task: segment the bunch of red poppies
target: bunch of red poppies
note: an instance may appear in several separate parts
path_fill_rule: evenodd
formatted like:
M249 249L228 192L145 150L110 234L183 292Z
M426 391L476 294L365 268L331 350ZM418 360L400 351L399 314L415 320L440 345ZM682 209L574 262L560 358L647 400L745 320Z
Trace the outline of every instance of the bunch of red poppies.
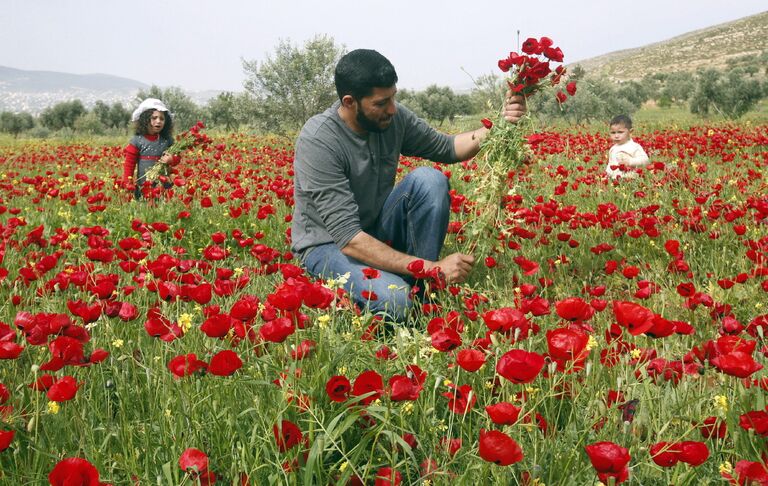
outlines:
M154 164L145 174L145 179L151 182L156 180L160 177L170 175L172 167L178 165L181 160L181 154L196 148L202 148L210 145L212 141L207 134L201 131L206 127L202 121L198 121L193 127L177 136L174 144L165 151L165 154L172 155L172 161L168 164L159 162Z
M562 50L558 47L553 47L553 40L547 37L541 37L540 39L528 38L523 44L521 49L523 54L512 52L505 58L498 61L499 68L506 73L513 72L512 76L507 81L509 88L513 93L528 96L540 90L546 85L545 81L549 80L552 86L558 85L566 73L566 68L561 64L552 69L550 62L562 62L564 58ZM576 83L572 81L566 85L566 92L557 91L557 101L561 103L567 99L566 93L572 97L576 92Z

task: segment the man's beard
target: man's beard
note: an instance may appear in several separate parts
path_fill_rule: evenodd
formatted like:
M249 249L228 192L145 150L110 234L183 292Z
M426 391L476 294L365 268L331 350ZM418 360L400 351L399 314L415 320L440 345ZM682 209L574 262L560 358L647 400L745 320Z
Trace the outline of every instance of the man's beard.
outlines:
M362 110L363 109L358 109L356 117L356 120L359 126L368 132L373 132L378 133L386 131L391 125L392 118L389 119L390 122L384 127L375 121L367 117Z

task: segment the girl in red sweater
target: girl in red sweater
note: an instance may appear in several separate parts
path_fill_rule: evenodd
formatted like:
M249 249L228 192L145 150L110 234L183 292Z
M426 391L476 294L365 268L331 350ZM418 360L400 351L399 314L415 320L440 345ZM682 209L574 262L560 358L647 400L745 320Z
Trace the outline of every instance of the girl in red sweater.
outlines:
M145 177L147 170L157 163L172 163L172 156L164 152L173 144L173 123L171 114L162 101L155 98L147 98L133 112L132 118L135 128L135 134L131 139L125 149L125 157L123 171L123 182L126 187L133 189L136 199L141 199L143 191L151 191L151 186ZM163 186L166 190L173 185L169 182L163 182Z

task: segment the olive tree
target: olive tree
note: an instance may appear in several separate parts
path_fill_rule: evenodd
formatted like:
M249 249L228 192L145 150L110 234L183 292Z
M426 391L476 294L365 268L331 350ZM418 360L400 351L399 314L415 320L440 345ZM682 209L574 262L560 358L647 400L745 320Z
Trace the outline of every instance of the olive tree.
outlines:
M270 131L283 132L300 128L307 119L330 106L337 97L334 82L334 72L336 64L345 52L344 46L337 46L331 36L319 35L309 40L301 48L286 40L281 40L272 55L267 57L264 62L242 60L243 69L246 76L243 87L256 101L258 121L262 128Z
M736 68L725 73L712 69L701 71L697 77L695 91L690 102L690 109L692 113L706 116L713 112L731 119L739 118L755 107L760 100L765 96L765 88L760 82L741 68Z
M76 120L87 111L80 99L76 100L61 102L51 107L46 108L41 114L39 118L41 124L47 128L54 130L59 130L65 128L73 128Z
M4 112L0 113L0 132L8 133L16 137L23 131L28 130L34 127L34 118L27 112L18 113Z

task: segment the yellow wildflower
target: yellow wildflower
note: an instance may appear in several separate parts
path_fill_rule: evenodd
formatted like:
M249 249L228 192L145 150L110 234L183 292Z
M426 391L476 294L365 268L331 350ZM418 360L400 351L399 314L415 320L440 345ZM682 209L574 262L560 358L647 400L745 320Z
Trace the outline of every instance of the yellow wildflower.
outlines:
M116 348L119 348L123 346L124 342L122 339L116 339L112 342L112 346Z
M182 329L183 333L187 333L190 329L192 325L192 315L187 313L183 313L179 318L178 323L179 327Z
M325 314L324 315L318 316L317 320L319 327L323 328L327 325L331 318L329 315Z
M725 414L728 410L729 406L727 397L723 395L717 395L713 398L714 406L720 413Z
M589 334L588 342L586 346L587 351L591 350L597 346L598 346L598 342L596 338L594 336L590 335Z
M58 402L53 401L49 401L47 405L47 409L48 413L54 415L59 413L60 409Z

